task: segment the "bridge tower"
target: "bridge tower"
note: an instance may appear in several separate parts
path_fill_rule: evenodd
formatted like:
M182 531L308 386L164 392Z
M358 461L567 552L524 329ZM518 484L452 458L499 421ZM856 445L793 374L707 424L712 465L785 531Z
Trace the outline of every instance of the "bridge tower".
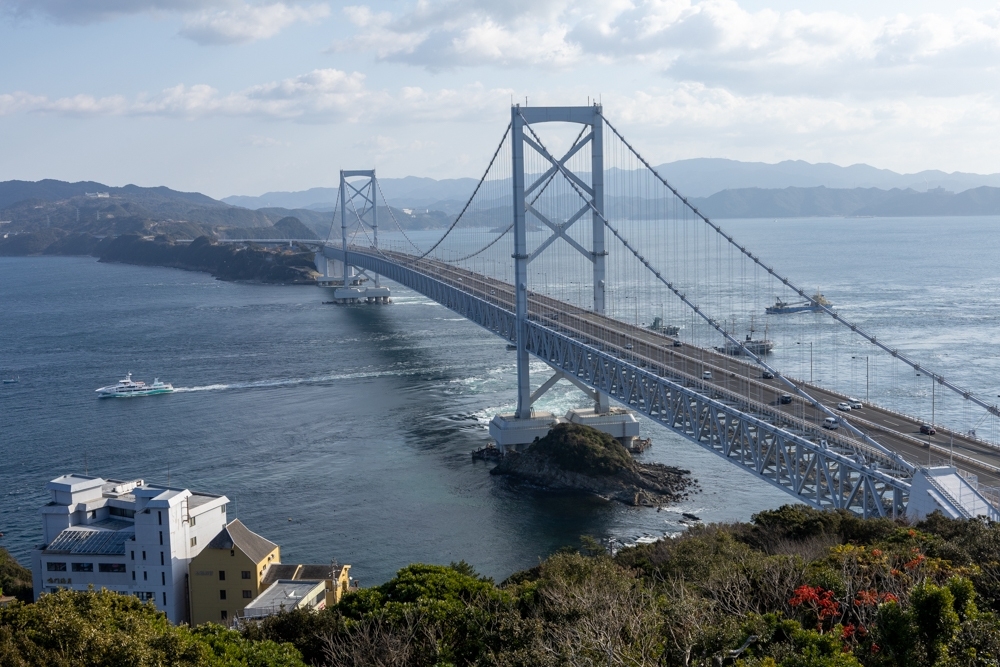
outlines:
M604 123L601 105L577 107L523 107L514 104L511 109L511 126L514 250L517 335L516 355L518 399L516 412L512 415L496 415L490 424L490 433L502 449L532 442L535 437L544 436L553 424L564 420L549 413L536 413L530 406L560 379L567 379L594 399L594 409L570 411L565 420L590 425L626 442L639 435L638 422L629 410L610 408L608 394L593 390L558 370L535 393L531 392L527 340L528 304L528 267L555 239L564 238L592 265L593 312L604 315L605 309L606 275L606 251L604 217ZM587 200L576 213L564 220L554 220L540 212L528 200L528 196L556 176L562 177L574 184ZM561 158L552 155L529 126L552 122L583 125L580 135ZM526 235L528 214L553 232L551 237L529 254ZM525 171L525 147L537 152L548 164L548 169L527 185ZM577 222L588 218L591 224L591 249L587 250L567 236L566 231ZM569 159L589 145L591 154L590 173L573 173L566 165Z
M340 201L339 212L341 223L341 235L342 247L346 251L349 246L349 234L351 238L351 244L378 249L378 220L376 198L378 187L376 175L374 170L341 170L339 187ZM363 301L370 303L389 303L390 290L380 285L380 276L344 262L337 262L341 267L339 279L323 281L328 285L338 285L333 294L336 303L357 303ZM366 180L350 182L347 179L359 177Z

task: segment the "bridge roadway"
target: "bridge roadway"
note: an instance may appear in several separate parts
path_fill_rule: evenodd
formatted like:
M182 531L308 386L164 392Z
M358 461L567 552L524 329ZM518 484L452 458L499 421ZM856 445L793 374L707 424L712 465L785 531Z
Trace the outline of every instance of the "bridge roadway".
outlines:
M831 431L820 427L826 414L789 390L779 378L763 379L761 368L737 356L685 344L676 348L673 338L651 330L626 323L529 291L529 317L643 367L680 379L688 385L710 391L719 399L748 405L753 412L780 419L786 429L816 440L840 441L860 450L870 450L869 446L843 430ZM920 434L920 420L869 404L862 409L843 412L836 411L836 405L848 397L816 385L794 380L804 391L888 449L916 466L953 460L956 466L977 476L980 484L990 487L1000 486L1000 448L977 438L942 429L933 436ZM422 272L511 312L515 309L513 285L433 259L416 260L412 255L382 250L382 256ZM781 404L782 394L793 394L791 404ZM982 488L989 498L997 493ZM705 370L711 373L711 380L703 377ZM351 248L364 253L370 249Z

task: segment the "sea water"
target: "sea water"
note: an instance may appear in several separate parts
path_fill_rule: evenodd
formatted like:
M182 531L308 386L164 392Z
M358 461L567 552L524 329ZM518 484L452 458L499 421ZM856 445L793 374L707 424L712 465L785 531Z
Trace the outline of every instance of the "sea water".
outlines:
M793 501L786 493L657 425L643 420L641 432L655 443L643 458L691 469L702 490L662 511L523 489L488 474L490 465L472 461L469 452L486 442L488 419L515 406L514 356L498 338L421 295L392 284L393 305L324 306L330 294L318 288L253 285L217 281L207 275L171 269L99 263L91 258L0 258L0 376L19 375L20 383L0 386L0 542L25 564L41 535L39 508L48 501L45 482L70 471L121 479L138 478L228 496L229 514L281 546L284 562L347 562L364 586L384 581L406 563L467 561L484 573L500 579L587 535L633 542L683 531L682 511L710 521L747 520L757 511ZM801 286L820 286L826 295L875 329L881 339L898 341L945 374L985 396L1000 394L997 342L1000 338L1000 218L811 219L727 221L724 227ZM178 388L174 394L131 399L98 399L93 389L116 382L128 372L149 383L156 376ZM587 403L582 394L561 382L537 406L556 413Z

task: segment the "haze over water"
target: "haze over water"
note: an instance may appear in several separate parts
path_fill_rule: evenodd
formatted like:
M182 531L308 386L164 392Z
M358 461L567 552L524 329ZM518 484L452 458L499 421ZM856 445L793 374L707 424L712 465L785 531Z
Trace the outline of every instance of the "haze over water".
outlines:
M19 374L20 384L0 386L0 542L24 563L41 534L38 510L46 501L45 482L67 472L152 480L229 496L230 514L281 546L284 561L350 563L363 585L382 582L407 563L466 560L482 572L501 579L586 534L628 541L680 530L680 512L693 512L708 520L747 520L756 511L789 502L791 497L665 429L643 422L643 432L655 442L646 458L691 469L703 490L684 503L661 512L523 490L489 476L487 465L470 461L469 451L485 443L488 418L514 407L514 359L500 339L418 294L394 286L394 305L339 307L321 304L330 295L317 288L232 284L180 270L101 264L92 258L0 258L0 375ZM915 219L727 220L723 226L781 272L807 288L818 286L849 317L980 396L1000 395L1000 271L1000 218ZM157 376L181 389L176 394L131 400L98 400L93 390L130 372L147 382ZM585 403L581 393L559 384L538 407L558 413ZM802 348L792 351L774 351L801 369ZM916 391L915 414L927 402Z

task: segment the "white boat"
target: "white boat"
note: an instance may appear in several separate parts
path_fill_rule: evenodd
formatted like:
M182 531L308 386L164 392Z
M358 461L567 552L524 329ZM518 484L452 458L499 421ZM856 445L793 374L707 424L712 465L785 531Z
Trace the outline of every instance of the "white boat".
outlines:
M121 380L115 385L106 386L95 390L98 394L98 398L143 396L170 393L175 391L171 384L160 382L157 377L151 385L148 385L142 381L132 381L130 371L125 379Z

